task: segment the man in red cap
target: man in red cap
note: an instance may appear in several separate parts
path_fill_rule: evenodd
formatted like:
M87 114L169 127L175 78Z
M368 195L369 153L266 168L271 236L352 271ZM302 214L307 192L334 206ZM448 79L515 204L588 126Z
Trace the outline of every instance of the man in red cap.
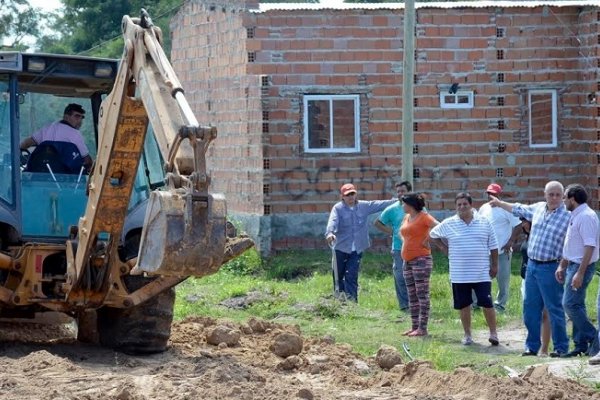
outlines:
M480 207L479 214L487 219L493 227L495 233L500 247L499 252L499 266L497 275L498 291L494 305L497 311L503 312L506 308L509 297L512 246L520 233L520 229L521 221L511 213L499 207L491 207L488 202ZM488 201L492 195L499 199L502 192L502 188L499 184L493 183L487 186L486 192Z
M328 244L334 248L337 269L334 273L339 293L343 293L351 300L357 302L358 294L358 275L363 251L370 246L368 231L369 225L367 220L369 215L380 212L393 203L397 202L397 199L369 201L357 200L357 191L354 185L350 183L346 183L340 188L341 200L333 206L329 218L325 236Z

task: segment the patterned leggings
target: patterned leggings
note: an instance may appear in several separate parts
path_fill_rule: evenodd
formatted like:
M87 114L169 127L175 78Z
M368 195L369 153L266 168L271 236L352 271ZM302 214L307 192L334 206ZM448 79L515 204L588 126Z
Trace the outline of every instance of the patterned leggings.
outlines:
M413 330L418 329L426 331L429 317L430 307L430 278L433 264L431 256L422 256L409 261L404 262L403 274L405 279L409 298L409 305Z

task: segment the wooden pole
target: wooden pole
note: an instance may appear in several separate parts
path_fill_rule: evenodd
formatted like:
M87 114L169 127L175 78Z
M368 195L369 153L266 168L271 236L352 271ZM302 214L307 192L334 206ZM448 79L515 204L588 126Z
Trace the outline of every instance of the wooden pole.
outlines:
M402 115L402 179L408 181L413 185L413 148L414 142L413 133L414 91L415 38L415 7L414 0L406 0L404 12L404 30L403 75L403 85L402 98L403 102Z

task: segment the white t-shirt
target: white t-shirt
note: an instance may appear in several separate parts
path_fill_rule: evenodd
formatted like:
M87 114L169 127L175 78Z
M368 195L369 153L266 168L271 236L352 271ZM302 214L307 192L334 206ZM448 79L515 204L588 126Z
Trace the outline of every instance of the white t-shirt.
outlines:
M480 217L484 217L490 222L498 240L499 248L499 254L503 253L502 249L508 242L512 234L513 228L519 225L521 221L511 213L499 207L492 207L486 202L485 204L481 206L478 213Z

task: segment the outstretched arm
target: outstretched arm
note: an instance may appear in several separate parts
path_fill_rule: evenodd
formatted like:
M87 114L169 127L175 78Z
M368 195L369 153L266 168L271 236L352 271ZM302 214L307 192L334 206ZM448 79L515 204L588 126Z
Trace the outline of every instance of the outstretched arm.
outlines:
M509 203L501 200L492 195L489 195L490 199L489 204L493 207L499 207L507 211L512 213L514 204L513 203Z

